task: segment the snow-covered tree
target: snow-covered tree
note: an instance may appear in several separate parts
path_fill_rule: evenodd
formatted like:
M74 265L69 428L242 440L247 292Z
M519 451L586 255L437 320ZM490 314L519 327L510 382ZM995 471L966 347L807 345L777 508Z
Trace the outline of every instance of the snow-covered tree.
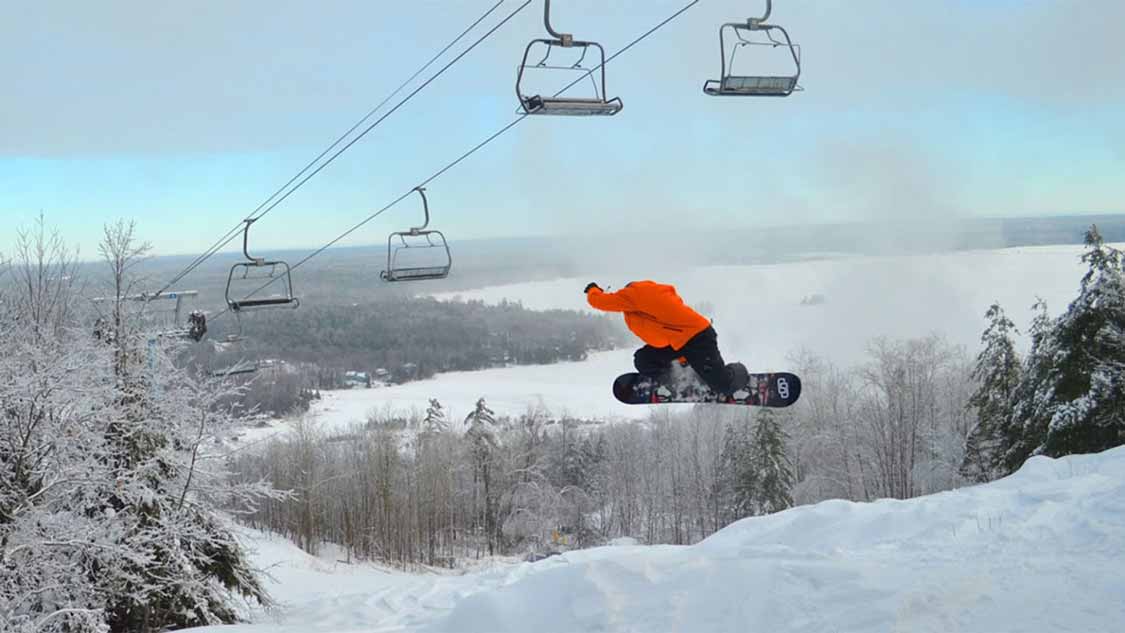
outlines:
M489 408L483 397L478 399L473 411L468 414L465 421L467 426L466 437L473 467L474 482L483 485L483 525L490 555L495 552L496 538L499 532L497 522L495 501L496 493L493 482L495 472L494 463L496 453L499 446L497 438L495 413ZM476 496L476 489L474 485L474 499Z
M32 273L0 342L0 631L149 631L238 621L235 594L262 601L268 600L225 518L216 512L216 506L253 500L266 490L255 484L235 486L213 460L201 460L201 448L230 417L218 403L227 395L219 383L198 380L170 360L175 344L146 337L121 308L123 293L111 297L121 322L112 324L114 335L97 340L77 320L76 295L61 286L73 277L58 274L66 252L50 248L50 240L40 231L24 268ZM131 241L120 226L109 229L121 250L107 244L106 253L122 257L113 270L125 274L130 268ZM124 278L114 280L121 289L128 283Z
M750 499L750 510L753 515L762 515L777 512L794 506L791 492L794 482L792 464L786 449L787 434L781 426L775 413L768 409L762 409L757 415L757 424L751 444L750 464L753 483Z
M1048 313L1047 305L1042 298L1038 298L1031 308L1034 314L1028 330L1030 346L1021 368L1020 377L1012 396L1012 411L1004 429L1000 434L1002 474L1009 474L1018 469L1040 446L1046 434L1046 427L1035 414L1037 397L1040 387L1045 384L1050 371L1055 350L1053 322Z
M865 386L857 414L867 428L865 442L869 447L874 488L877 495L903 499L914 497L922 486L922 492L929 492L926 478L918 478L918 468L939 461L934 449L939 444L934 440L942 431L942 419L946 417L944 409L953 405L942 398L941 378L954 361L957 354L937 335L919 339L896 341L880 338L872 341L868 349L872 359L861 373ZM961 461L959 454L955 459L939 460L954 466Z
M1055 457L1069 454L1101 451L1125 443L1125 284L1122 277L1122 252L1105 245L1095 225L1085 235L1086 250L1081 259L1089 266L1081 281L1079 294L1064 313L1044 328L1041 324L1033 364L1029 362L1014 421L1025 433L1017 457L1037 442L1031 453L1040 453Z
M1003 472L1002 464L1004 436L1011 432L1009 426L1012 410L1012 398L1020 378L1020 359L1015 349L1011 334L1019 332L998 303L993 303L985 315L989 323L981 338L984 348L977 357L972 374L976 389L966 406L976 411L977 420L965 441L965 454L960 467L961 476L978 483L993 480Z
M726 424L722 445L712 484L712 493L717 499L721 524L726 524L730 522L753 514L755 488L756 484L751 443L748 427L748 415L741 420Z
M444 409L438 400L431 398L428 405L423 423L423 431L430 433L441 433L447 431L449 427L446 418Z

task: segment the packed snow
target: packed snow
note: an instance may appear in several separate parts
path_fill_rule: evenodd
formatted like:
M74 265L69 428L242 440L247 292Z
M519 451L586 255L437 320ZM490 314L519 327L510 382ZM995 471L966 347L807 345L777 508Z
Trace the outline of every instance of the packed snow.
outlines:
M1125 454L1125 446L1095 455L1031 459L1016 474L996 482L908 500L882 500L872 503L830 501L736 522L695 546L610 546L566 553L534 563L505 563L464 575L410 574L310 557L286 542L253 532L246 537L259 565L270 568L272 593L284 604L272 614L256 613L254 624L201 629L212 633L448 631L452 632L705 631L914 631L1120 631L1125 624Z

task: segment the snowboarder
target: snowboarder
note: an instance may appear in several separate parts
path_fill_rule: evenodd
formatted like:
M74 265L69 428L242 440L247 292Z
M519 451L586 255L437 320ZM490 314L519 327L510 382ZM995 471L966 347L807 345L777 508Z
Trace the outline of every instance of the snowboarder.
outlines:
M742 363L725 364L717 346L717 335L709 320L685 304L673 286L646 280L631 282L617 292L607 293L595 282L588 283L584 291L592 308L608 312L623 312L626 326L646 344L634 353L634 363L638 373L657 379L669 370L674 361L686 362L712 390L719 394L731 395L747 386L750 374Z

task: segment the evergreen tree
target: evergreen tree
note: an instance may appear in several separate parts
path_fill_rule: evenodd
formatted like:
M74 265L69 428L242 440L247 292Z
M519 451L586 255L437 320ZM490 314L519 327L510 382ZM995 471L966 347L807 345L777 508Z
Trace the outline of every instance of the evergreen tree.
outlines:
M769 514L792 507L794 502L791 495L794 479L792 464L787 454L785 444L788 438L778 421L776 413L764 408L760 413L752 444L750 462L752 470L753 489L750 502L752 514L757 515Z
M972 376L977 388L967 403L967 407L976 410L977 422L966 437L965 454L959 470L963 477L978 483L993 480L1002 472L1001 460L1004 436L1009 430L1013 394L1020 380L1020 361L1010 334L1019 332L998 303L993 303L985 315L989 323L981 338L984 348L977 357Z
M426 433L441 433L448 430L448 422L446 419L444 409L438 400L431 398L425 415L423 428Z
M496 423L494 411L487 407L484 397L477 400L474 410L465 418L468 429L466 433L473 467L474 481L483 484L483 522L490 556L495 552L498 529L495 510L493 482L494 469L493 464L496 452L499 447L495 427Z
M713 514L717 526L722 526L730 523L735 517L735 510L734 491L737 471L735 458L739 451L738 439L734 426L728 422L724 429L722 445L713 473L712 480L710 484L710 494Z
M727 424L724 432L723 447L720 453L718 466L712 488L716 501L719 523L724 525L733 521L753 514L753 504L756 482L750 442L745 421L740 424Z
M1039 298L1031 308L1035 313L1029 329L1031 344L1020 373L1020 379L1015 388L1012 399L1012 413L1001 434L1001 474L1008 474L1017 470L1042 442L1046 434L1045 425L1040 425L1037 418L1033 415L1040 386L1046 382L1055 350L1052 325L1045 301Z
M478 399L473 411L466 416L465 422L467 427L466 436L472 447L475 457L485 458L498 446L496 436L496 421L494 411L488 407L483 397Z
M557 481L560 489L571 488L584 489L587 477L587 455L583 448L581 439L575 430L577 422L573 420L562 420L563 431L561 437L562 445L557 469L558 475Z
M1125 443L1125 308L1125 285L1122 280L1122 252L1104 245L1095 225L1086 235L1087 250L1081 260L1090 266L1081 281L1079 295L1054 325L1055 354L1048 380L1037 401L1043 403L1035 410L1047 432L1039 451L1050 456L1095 452Z
M1082 258L1088 269L1081 281L1078 297L1070 304L1066 312L1052 322L1042 309L1032 326L1032 345L1017 392L1013 416L1012 440L1005 457L1005 466L1014 471L1031 454L1055 456L1100 451L1125 442L1125 304L1121 251L1104 245L1095 225L1085 235L1087 249Z

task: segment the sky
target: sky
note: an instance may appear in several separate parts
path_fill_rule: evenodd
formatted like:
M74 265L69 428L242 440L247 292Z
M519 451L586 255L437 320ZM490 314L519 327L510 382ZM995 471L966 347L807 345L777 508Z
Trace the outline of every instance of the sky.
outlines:
M607 66L608 93L624 100L624 111L608 118L530 117L428 185L433 224L452 240L495 236L592 234L638 228L674 231L870 220L944 221L958 218L1124 212L1125 206L1125 47L1119 36L1125 2L825 0L777 0L770 21L785 27L802 49L801 91L786 99L723 99L702 95L702 82L719 77L718 25L762 13L763 3L704 0ZM0 109L0 252L40 213L85 255L94 257L103 224L129 218L158 254L194 254L214 243L496 1L263 1L168 3L113 0L101 3L51 2L10 4L0 22L0 69L5 93ZM528 40L544 36L541 0L535 1L255 225L251 243L261 249L316 248L395 199L516 118L515 73ZM555 0L553 26L614 52L685 4L674 0ZM387 233L419 223L419 199L409 197L341 243L351 245L384 243ZM773 71L780 51L764 49L735 58L746 73ZM443 63L523 3L505 0ZM528 88L544 91L564 86L576 75L536 70Z

